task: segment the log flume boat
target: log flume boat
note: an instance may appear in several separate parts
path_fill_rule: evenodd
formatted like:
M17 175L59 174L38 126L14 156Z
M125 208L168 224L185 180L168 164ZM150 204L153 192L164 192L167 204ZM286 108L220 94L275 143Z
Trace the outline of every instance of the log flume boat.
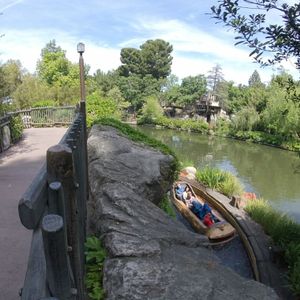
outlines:
M220 213L213 208L211 208L211 212L213 216L214 222L212 225L207 226L202 218L202 220L188 207L186 203L182 200L181 195L177 195L176 188L179 183L181 187L188 187L193 197L193 200L199 202L203 206L206 202L206 200L195 193L191 185L183 181L178 181L173 184L172 195L171 199L173 203L177 209L191 225L196 232L202 234L206 235L212 243L225 242L232 240L235 236L236 232L235 228L222 217Z

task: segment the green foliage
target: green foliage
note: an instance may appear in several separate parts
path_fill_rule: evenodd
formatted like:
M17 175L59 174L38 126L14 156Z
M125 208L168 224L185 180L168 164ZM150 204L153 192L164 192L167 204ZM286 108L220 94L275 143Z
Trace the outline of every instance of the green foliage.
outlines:
M86 106L87 114L87 125L90 126L99 118L113 118L120 119L121 117L121 112L118 108L118 104L113 100L112 99L103 97L103 96L99 94L101 93L95 92L93 93L87 97L87 108Z
M23 131L23 123L21 117L18 115L14 116L12 116L10 121L9 128L10 126L11 135L11 139L13 143L17 141L22 137Z
M117 120L112 118L98 118L93 121L92 125L99 124L111 126L119 130L123 134L135 142L139 142L159 150L164 154L173 156L173 159L171 167L172 168L172 172L171 176L174 181L177 177L179 169L179 163L177 157L173 151L166 145L157 140L150 137L138 130L133 128L132 127Z
M147 97L145 102L142 108L141 113L140 121L138 122L145 123L151 124L151 123L155 122L155 120L163 116L163 110L156 96L151 96Z
M250 131L253 129L255 129L260 119L258 114L254 107L243 107L236 115L233 119L232 121L234 130L239 131L239 130L246 131Z
M219 5L211 7L213 16L219 21L232 28L238 35L234 38L237 40L236 45L241 44L247 45L251 50L250 55L258 62L263 65L267 65L280 62L294 56L297 60L297 66L300 67L300 42L298 37L299 31L299 16L300 4L295 2L291 4L275 0L257 0L249 1L224 0L219 2ZM263 59L264 52L268 53L267 59ZM276 23L270 23L269 20L276 20ZM273 53L273 58L268 54ZM271 14L272 18L268 15Z
M175 218L176 216L174 209L168 197L169 196L164 196L160 202L159 205L159 207L167 213L171 218Z
M284 257L289 269L288 275L292 291L298 296L300 295L300 287L299 283L300 277L300 225L285 215L276 211L270 206L268 202L262 199L256 199L248 202L245 210L250 214L251 218L262 225L266 233L271 236L275 244L280 246L284 251Z
M243 186L242 185L237 178L230 173L228 172L226 172L225 178L224 182L222 182L220 187L219 190L221 193L229 197L229 198L235 195L241 196L243 194L244 190Z
M59 83L60 86L67 84L69 84L73 81L79 84L79 70L78 66L72 65L70 61L66 57L65 52L60 46L56 46L55 40L51 40L42 50L41 53L41 59L37 65L37 69L39 77L43 80L49 85L53 85L55 83Z
M39 100L41 101L37 101L31 104L33 105L31 106L32 108L45 107L52 107L57 106L57 102L56 102L53 100Z
M196 174L196 179L209 187L213 189L218 189L220 188L222 183L225 181L226 177L225 172L222 171L216 168L206 167L200 171L198 170Z
M176 103L183 105L185 105L193 103L198 100L205 94L206 90L206 79L204 75L198 75L196 76L189 76L185 78L183 78L179 91L180 93L179 97L176 101Z
M151 121L153 122L150 123L154 124L168 128L173 129L177 129L190 131L202 133L207 133L208 128L208 124L204 121L203 120L199 120L185 119L186 120L181 119L169 118L163 116ZM146 120L141 119L139 121L138 119L138 124L144 124L147 122L143 122Z
M217 190L221 193L229 197L233 196L234 195L242 195L243 191L243 187L236 177L230 173L221 170L216 168L206 167L200 171L198 170L196 174L196 179L211 188Z
M13 93L22 82L22 80L24 73L21 63L19 60L9 60L1 66L0 71L0 97L11 97Z
M42 82L36 77L32 75L26 75L23 79L22 84L20 84L13 94L13 98L21 109L28 108L32 106L34 102L38 102L42 99L47 99L49 95L49 88Z
M194 162L191 160L186 158L182 161L180 161L180 165L181 169L183 169L187 167L194 167Z
M162 78L166 78L170 74L171 68L172 58L171 54L173 47L169 43L164 41L165 40L157 39L155 40L149 40L140 46L140 49L130 48L123 48L121 51L121 61L123 65L118 69L121 76L127 77L133 75L137 75L141 77L148 75L158 80Z
M230 135L231 129L231 122L228 120L224 120L226 119L218 118L214 129L217 134L217 135L222 136L226 136Z
M262 86L262 84L260 76L257 70L255 70L250 77L248 82L249 86L258 87Z
M105 259L107 255L105 250L101 244L100 240L96 237L88 237L85 244L86 266L86 280L85 280L89 298L93 300L101 300L105 298L105 296L102 285L103 275L103 264Z

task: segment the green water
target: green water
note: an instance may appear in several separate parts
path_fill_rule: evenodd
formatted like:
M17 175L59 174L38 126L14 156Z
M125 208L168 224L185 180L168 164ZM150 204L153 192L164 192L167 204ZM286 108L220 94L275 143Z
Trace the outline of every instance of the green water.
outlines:
M179 160L192 162L197 169L208 165L217 167L221 169L229 171L236 175L244 185L247 192L255 192L258 196L268 200L273 207L292 216L296 221L300 223L300 174L295 172L295 167L300 164L300 159L295 153L271 147L244 142L223 138L165 129L157 129L149 127L138 127L144 132L168 145L175 151L178 156Z

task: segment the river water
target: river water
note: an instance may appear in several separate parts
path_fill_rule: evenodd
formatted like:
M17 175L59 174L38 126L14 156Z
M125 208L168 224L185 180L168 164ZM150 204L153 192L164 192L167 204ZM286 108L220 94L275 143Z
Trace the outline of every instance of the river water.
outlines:
M197 169L208 165L232 172L243 184L247 192L254 192L257 196L268 200L273 207L278 210L286 213L300 223L300 173L295 172L296 166L300 164L300 158L293 152L283 150L267 146L244 142L225 138L217 137L166 129L156 129L152 127L139 127L140 130L170 146L175 151L180 161L185 161L192 162Z

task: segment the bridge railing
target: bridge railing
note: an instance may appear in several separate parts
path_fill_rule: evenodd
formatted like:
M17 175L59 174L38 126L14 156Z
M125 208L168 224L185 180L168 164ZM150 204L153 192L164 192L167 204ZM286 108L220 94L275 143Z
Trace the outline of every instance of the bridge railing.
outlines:
M59 125L69 125L73 122L75 114L75 106L65 106L61 107L42 107L16 111L17 112L11 113L14 115L20 115L22 119L25 128L34 127L43 127Z
M84 248L86 221L86 203L88 196L86 134L85 103L81 102L80 110L77 114L74 121L58 145L50 147L47 151L46 163L37 175L21 199L18 206L20 220L26 228L33 230L32 240L25 281L21 293L21 300L32 300L53 297L60 299L86 299L84 284Z

